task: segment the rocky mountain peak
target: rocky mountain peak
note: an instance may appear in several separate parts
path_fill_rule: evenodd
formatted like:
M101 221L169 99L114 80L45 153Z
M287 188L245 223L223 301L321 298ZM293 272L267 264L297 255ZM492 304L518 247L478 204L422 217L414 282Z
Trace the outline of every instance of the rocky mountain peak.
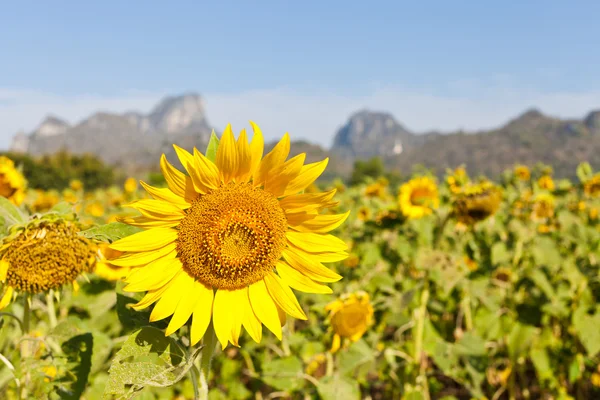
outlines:
M382 156L400 154L404 149L412 140L413 135L405 128L393 118L391 114L383 112L377 112L366 110L361 110L351 115L347 123L341 128L337 132L334 139L332 150L344 157L350 158L369 158L375 156Z
M70 128L70 124L63 120L55 116L49 115L42 122L32 133L32 136L43 137L53 136L63 134Z
M531 108L508 122L505 126L505 128L514 129L518 129L522 130L527 129L533 129L542 124L554 121L554 119L550 117L545 115L539 110L535 108Z
M193 93L183 95L164 98L151 112L148 116L150 127L153 131L169 134L179 133L183 131L198 130L208 127L208 123L205 112L204 102L200 95Z

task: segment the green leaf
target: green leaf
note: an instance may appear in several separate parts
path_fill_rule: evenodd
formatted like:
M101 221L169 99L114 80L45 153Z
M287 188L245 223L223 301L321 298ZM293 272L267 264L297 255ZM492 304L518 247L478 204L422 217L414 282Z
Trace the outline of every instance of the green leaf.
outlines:
M68 375L59 380L63 384L56 389L62 399L80 399L87 386L88 378L92 368L92 357L94 345L94 336L89 332L75 336L63 343L61 347L71 367ZM69 389L64 388L65 383Z
M299 388L303 383L302 372L302 362L296 357L291 356L284 358L278 359L268 362L263 365L262 380L269 385L279 390L292 391Z
M9 227L16 224L22 224L27 221L27 217L20 209L10 202L7 198L0 196L0 215L5 221L5 226Z
M349 400L360 399L361 394L358 382L354 379L336 374L336 375L325 377L320 381L317 387L318 392L322 400L336 400L340 399Z
M533 340L536 333L536 329L535 327L518 323L515 324L508 337L507 342L508 351L510 359L515 363L519 357L523 357L527 355L531 346Z
M216 159L217 151L219 144L219 140L217 136L213 130L206 150L205 156L214 163Z
M145 327L136 331L126 340L121 349L114 357L112 364L109 370L109 378L104 394L104 398L110 398L114 395L123 398L129 398L146 387L165 387L170 386L181 380L193 365L199 349L188 355L174 339L165 336L163 331L152 327Z
M88 229L79 233L81 235L87 238L110 243L120 239L142 231L142 229L126 224L118 222L114 222L108 224Z
M593 174L592 168L588 162L583 162L578 165L576 172L578 178L582 183L588 181L586 180L590 179Z
M340 353L337 360L338 368L339 372L344 375L353 375L356 369L362 366L367 365L367 366L374 362L374 350L362 339L352 344L346 351Z
M573 324L576 331L581 342L587 351L589 357L595 357L600 351L600 331L598 328L600 325L600 313L596 313L592 315L588 314L585 307L579 307L573 314Z
M55 205L49 210L49 213L53 213L61 215L65 215L73 213L75 207L71 204L66 202L60 202Z
M119 290L117 290L117 294L116 309L119 320L125 329L129 330L138 329L143 326L147 326L148 324L150 313L149 311L136 311L129 306L140 301L124 294Z
M459 355L470 356L482 356L488 353L487 352L485 346L485 342L482 338L471 332L465 332L461 339L457 342L455 346L455 350Z
M491 260L492 264L496 266L509 262L511 259L511 255L508 251L505 242L496 242L491 249Z
M551 362L546 349L542 348L532 348L530 353L530 357L537 373L538 377L540 381L550 380L554 380L555 373L554 372L551 365Z

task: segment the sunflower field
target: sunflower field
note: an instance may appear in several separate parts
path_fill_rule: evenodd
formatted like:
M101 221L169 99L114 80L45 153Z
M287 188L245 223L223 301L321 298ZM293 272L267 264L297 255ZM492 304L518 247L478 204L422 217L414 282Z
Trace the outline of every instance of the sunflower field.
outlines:
M306 164L304 154L289 158L290 139L287 133L270 153L264 154L261 130L254 123L251 141L243 130L236 139L229 126L219 140L214 134L208 148L190 152L175 146L182 169L172 166L177 160L158 159L165 180L162 186L133 178L104 189L88 190L80 180L72 180L67 188L30 189L18 162L0 156L0 398L5 399L337 399L600 399L600 176L585 162L575 171L578 179L558 180L550 167L517 165L497 179L469 176L461 166L440 177L424 171L393 185L384 177L369 177L354 185L316 180L327 167L327 161Z

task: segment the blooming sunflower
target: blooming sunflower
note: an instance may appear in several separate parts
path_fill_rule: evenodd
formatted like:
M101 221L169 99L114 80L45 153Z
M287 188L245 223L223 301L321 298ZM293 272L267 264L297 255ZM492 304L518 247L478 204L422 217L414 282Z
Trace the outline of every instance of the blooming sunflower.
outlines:
M133 193L137 190L138 184L135 178L129 177L124 183L124 191L129 194Z
M550 175L542 175L538 180L538 185L541 189L550 190L550 191L555 189L555 185L554 181Z
M74 287L79 288L76 280L81 274L92 271L96 260L96 246L83 236L77 235L80 230L76 222L51 216L33 219L25 225L13 227L10 235L4 238L0 251L0 280L3 284L0 302L0 309L4 309L19 292L32 295L58 289L71 282Z
M350 212L337 215L319 215L320 210L334 206L333 198L335 191L310 194L301 192L316 180L325 169L328 160L304 165L305 153L286 160L291 146L288 133L263 159L263 137L258 125L251 123L255 135L250 143L243 129L236 142L230 126L226 128L219 143L214 162L195 149L192 154L174 145L176 152L189 176L174 168L163 154L160 165L169 188L159 189L141 182L153 199L138 200L129 206L141 211L142 216L122 220L146 230L115 242L110 247L125 254L111 263L115 265L135 268L127 277L125 291L148 293L133 309L142 309L156 302L150 317L151 322L172 316L165 334L170 335L186 323L191 316L191 341L193 345L202 338L211 320L218 339L224 348L230 342L237 347L242 325L255 341L261 341L263 324L279 338L287 314L300 319L307 319L291 288L312 293L331 293L331 289L322 283L338 281L342 277L324 266L322 262L341 261L347 257L347 245L341 240L327 233L343 223Z
M535 198L533 208L533 215L534 219L546 219L551 218L554 214L555 205L555 201L554 197L549 193L538 193Z
M399 202L401 210L404 216L410 219L417 219L427 215L431 214L433 209L436 209L439 205L439 199L437 186L433 179L429 177L419 177L411 180L401 186L399 192Z
M459 222L467 226L483 220L494 214L499 208L502 196L500 190L490 182L486 181L476 184L471 184L464 188L460 194L458 194L454 202L454 206L453 211L454 215Z
M514 173L517 178L522 181L527 181L529 180L531 175L530 171L528 167L523 165L516 165L514 169Z
M11 159L5 156L0 156L0 196L7 198L12 203L19 206L23 201L25 197L25 193L27 182L21 172L15 168L14 163Z
M584 187L584 192L589 196L593 197L597 197L600 193L600 174L597 174L586 181L585 180Z
M329 319L334 332L334 336L332 345L331 352L335 352L340 349L342 337L348 339L353 343L361 338L372 323L374 311L370 301L369 294L363 291L344 295L326 306L326 310L330 312Z

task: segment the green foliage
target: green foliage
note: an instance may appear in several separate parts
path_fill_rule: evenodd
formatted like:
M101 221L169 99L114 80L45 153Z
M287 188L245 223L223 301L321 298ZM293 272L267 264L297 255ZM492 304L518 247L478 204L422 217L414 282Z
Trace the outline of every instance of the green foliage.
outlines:
M79 233L89 239L93 239L99 241L112 243L117 240L131 235L141 231L141 228L136 227L119 222L114 222L102 226L94 227L88 229Z
M374 179L383 175L384 173L384 167L382 159L379 157L375 157L365 161L358 160L354 162L354 166L351 177L350 182L351 185L355 185L363 183L369 178Z
M86 190L90 190L107 187L114 183L116 178L116 174L113 168L106 165L96 156L90 154L78 155L73 155L64 151L50 155L46 155L35 158L25 154L11 153L2 153L14 161L16 166L20 167L28 182L29 187L36 189L48 190L53 189L61 190L68 187L71 180L80 180Z

